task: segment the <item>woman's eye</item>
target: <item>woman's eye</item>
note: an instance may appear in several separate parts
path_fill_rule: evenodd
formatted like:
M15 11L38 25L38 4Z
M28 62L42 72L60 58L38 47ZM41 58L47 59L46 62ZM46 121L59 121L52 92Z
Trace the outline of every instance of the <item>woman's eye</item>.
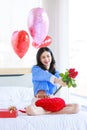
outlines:
M48 55L47 57L49 58L51 56Z

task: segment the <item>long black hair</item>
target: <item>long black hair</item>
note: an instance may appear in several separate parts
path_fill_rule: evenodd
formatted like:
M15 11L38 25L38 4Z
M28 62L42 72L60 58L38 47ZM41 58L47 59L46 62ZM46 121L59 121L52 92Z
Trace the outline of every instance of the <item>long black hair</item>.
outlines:
M46 69L42 63L41 62L40 58L43 52L47 51L48 52L51 54L52 59L49 70L47 70L53 74L55 74L56 71L55 66L55 61L52 51L47 47L43 47L39 49L36 56L37 66L41 67L42 69L46 70Z

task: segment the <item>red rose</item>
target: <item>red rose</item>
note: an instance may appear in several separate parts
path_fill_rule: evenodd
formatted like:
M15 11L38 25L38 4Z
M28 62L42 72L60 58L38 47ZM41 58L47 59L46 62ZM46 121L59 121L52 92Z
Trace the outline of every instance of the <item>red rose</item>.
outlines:
M67 72L69 72L68 76L71 78L75 78L78 74L78 71L75 71L74 67L73 69L69 69L69 71Z
M75 68L72 68L67 71L70 73L71 73L75 72Z

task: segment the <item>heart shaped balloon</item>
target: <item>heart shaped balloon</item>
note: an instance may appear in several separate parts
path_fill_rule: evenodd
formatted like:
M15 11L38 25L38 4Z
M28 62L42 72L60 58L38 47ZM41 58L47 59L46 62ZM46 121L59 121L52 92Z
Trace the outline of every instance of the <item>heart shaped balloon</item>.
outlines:
M32 40L38 44L39 45L43 40L44 42L44 40L46 37L48 33L49 24L49 20L46 12L43 8L37 7L38 8L34 8L30 10L28 17L28 29L32 38L34 39Z
M25 30L20 30L22 31L14 31L12 35L11 42L12 42L12 46L16 54L21 58L25 55L28 50L30 43L29 35L28 34Z
M37 43L33 42L32 44L35 48L39 48L49 46L52 42L52 38L50 36L46 36L45 40L39 45Z

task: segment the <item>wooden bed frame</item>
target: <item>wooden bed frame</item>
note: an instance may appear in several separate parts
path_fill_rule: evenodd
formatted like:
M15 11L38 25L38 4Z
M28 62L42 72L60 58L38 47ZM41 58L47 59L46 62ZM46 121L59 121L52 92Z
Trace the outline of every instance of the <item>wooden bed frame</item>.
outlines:
M0 68L0 75L5 75L18 74L27 74L31 73L31 68Z

